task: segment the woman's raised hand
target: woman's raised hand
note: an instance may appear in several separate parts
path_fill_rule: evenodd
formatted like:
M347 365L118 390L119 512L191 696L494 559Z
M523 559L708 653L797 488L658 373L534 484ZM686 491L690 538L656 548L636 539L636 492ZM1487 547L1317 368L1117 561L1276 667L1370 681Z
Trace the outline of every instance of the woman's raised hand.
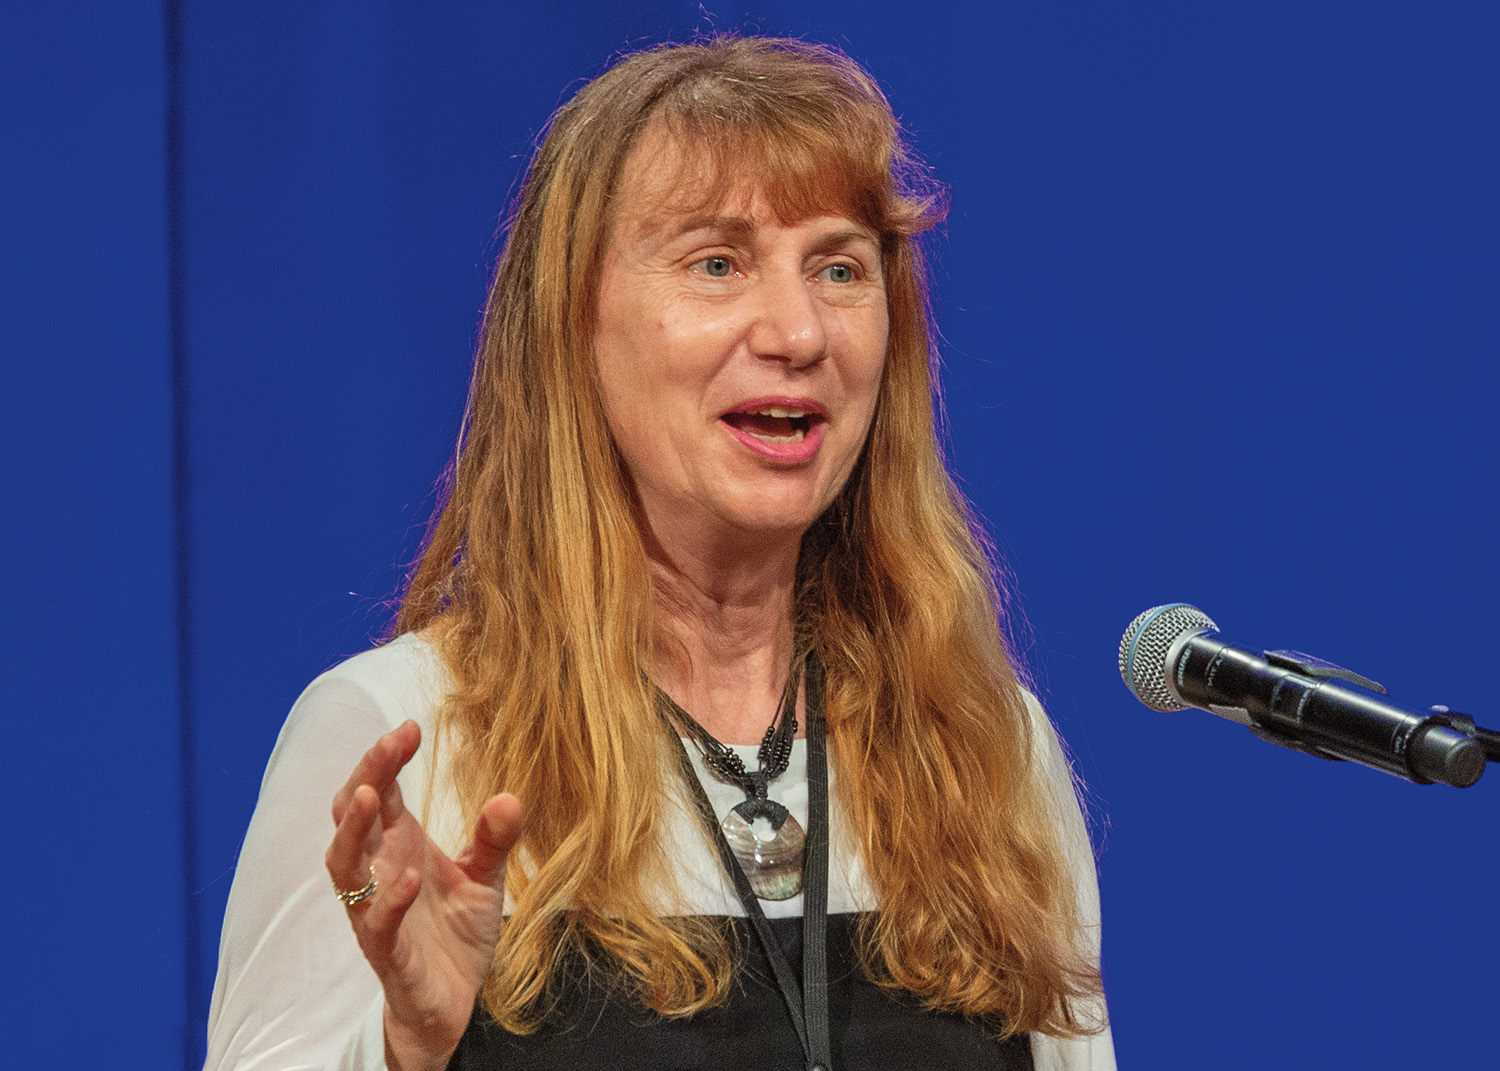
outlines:
M416 1071L445 1067L463 1034L497 942L503 918L506 857L522 831L521 803L507 793L490 798L482 809L473 838L455 860L439 849L404 805L395 777L417 751L421 733L415 722L408 721L380 738L361 760L332 803L336 832L324 859L336 890L361 890L373 876L377 883L374 893L346 908L361 949L383 985L385 997L384 1019L387 1063L393 1071Z

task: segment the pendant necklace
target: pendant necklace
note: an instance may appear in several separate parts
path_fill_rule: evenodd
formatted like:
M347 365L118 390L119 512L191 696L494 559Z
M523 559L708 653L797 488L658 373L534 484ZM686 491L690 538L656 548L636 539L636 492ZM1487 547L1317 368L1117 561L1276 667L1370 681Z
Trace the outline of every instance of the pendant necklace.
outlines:
M808 819L803 867L802 969L800 983L760 904L763 895L754 890L741 856L732 849L715 809L692 762L687 747L667 718L668 708L676 710L683 726L691 728L693 720L663 696L662 714L677 746L683 780L695 801L706 832L711 830L721 865L729 878L763 949L803 1051L808 1071L825 1071L834 1067L831 1048L827 972L827 907L829 855L826 732L823 711L823 671L815 650L805 654L805 669L794 662L792 681L805 677L807 744ZM789 714L795 709L795 684L788 683L794 694L790 703L783 699L782 709Z
M734 750L717 740L663 691L656 689L673 716L692 736L708 769L719 779L736 786L746 793L746 800L732 808L719 827L758 899L784 901L802 892L805 831L784 805L768 798L768 785L788 769L797 725L795 709L802 666L800 657L793 662L777 713L767 729L757 754L757 769L751 772Z

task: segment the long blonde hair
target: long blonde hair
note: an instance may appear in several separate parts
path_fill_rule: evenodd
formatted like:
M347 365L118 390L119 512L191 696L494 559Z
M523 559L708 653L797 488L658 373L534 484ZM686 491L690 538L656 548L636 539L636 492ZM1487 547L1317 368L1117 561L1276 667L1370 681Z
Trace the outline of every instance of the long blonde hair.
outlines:
M687 1015L726 998L737 953L722 926L699 916L658 914L673 871L664 839L676 760L642 672L651 665L652 611L645 552L600 399L591 349L599 269L623 165L645 129L656 125L706 164L705 199L749 175L784 221L838 211L880 234L890 327L885 374L865 452L840 496L805 536L797 571L796 630L816 647L825 668L827 725L842 809L881 906L861 927L862 962L876 982L915 993L930 1007L999 1018L1005 1031L1079 1032L1079 1001L1099 993L1099 977L1081 943L1075 896L1023 695L996 622L1001 603L980 532L944 467L935 426L936 384L921 253L913 237L942 218L942 192L908 154L886 98L862 68L835 50L795 40L725 37L627 55L558 110L523 182L485 314L459 452L396 622L397 631L424 630L438 644L454 683L438 721L458 795L469 820L493 792L514 791L528 810L522 846L507 879L514 903L483 992L495 1020L514 1033L533 1030L553 1006L565 957L578 952L636 999L665 1016Z

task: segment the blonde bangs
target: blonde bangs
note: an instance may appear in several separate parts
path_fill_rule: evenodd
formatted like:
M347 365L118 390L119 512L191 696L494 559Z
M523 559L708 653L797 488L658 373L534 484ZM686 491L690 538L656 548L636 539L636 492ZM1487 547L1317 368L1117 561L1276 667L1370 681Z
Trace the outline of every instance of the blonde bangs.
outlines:
M845 116L842 127L831 130L817 123L776 117L748 126L728 126L691 117L674 117L668 111L654 123L681 161L670 181L663 209L688 215L712 215L725 210L731 197L744 190L762 193L777 221L788 226L819 216L841 216L862 225L886 241L908 238L934 227L943 218L945 207L940 188L906 188L892 180L894 133L871 122L867 131Z

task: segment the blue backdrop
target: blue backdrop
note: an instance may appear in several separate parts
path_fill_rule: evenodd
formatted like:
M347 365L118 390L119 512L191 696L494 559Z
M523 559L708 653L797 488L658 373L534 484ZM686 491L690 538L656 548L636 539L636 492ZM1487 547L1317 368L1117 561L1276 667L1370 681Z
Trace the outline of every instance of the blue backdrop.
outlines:
M1490 923L1500 771L1468 791L1422 786L1277 750L1206 714L1155 715L1131 700L1113 669L1119 632L1138 610L1167 600L1193 600L1244 640L1312 651L1381 679L1405 705L1445 702L1500 725L1493 684L1500 321L1500 156L1495 135L1500 9L1490 2L931 4L591 4L168 3L8 6L0 36L5 233L7 596L2 628L11 771L1 792L19 836L2 893L14 950L7 1046L21 1060L55 1059L61 1045L120 1067L190 1067L199 1061L219 920L264 762L289 703L311 676L379 634L455 433L499 217L548 112L620 50L715 27L802 35L840 45L873 69L954 201L934 250L954 464L1015 571L1033 665L1096 803L1106 923L1105 971L1122 1065L1163 1068L1490 1066L1500 938Z

